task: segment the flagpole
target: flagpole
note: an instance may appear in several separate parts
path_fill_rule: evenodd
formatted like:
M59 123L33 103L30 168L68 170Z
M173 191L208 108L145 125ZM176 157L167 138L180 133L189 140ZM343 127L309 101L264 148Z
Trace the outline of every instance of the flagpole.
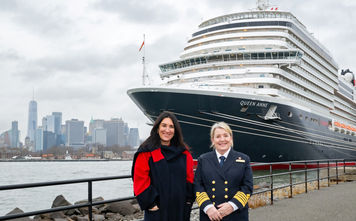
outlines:
M145 34L143 34L143 55L142 60L143 68L142 79L142 83L144 86L146 82L145 81L146 73L144 72L146 72L145 68L146 70L145 63L145 50L146 46L144 45L145 43Z

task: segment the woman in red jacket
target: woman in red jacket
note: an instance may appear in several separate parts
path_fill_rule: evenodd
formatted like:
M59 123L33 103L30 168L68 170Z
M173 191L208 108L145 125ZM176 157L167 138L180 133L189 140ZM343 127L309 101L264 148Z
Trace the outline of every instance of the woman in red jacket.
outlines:
M184 143L181 128L175 116L170 112L165 111L158 116L154 124L149 137L141 144L134 157L132 168L132 174L134 186L134 193L141 208L145 212L144 219L146 221L154 220L161 221L189 221L192 203L194 201L193 184L194 175L193 172L193 160L186 144Z

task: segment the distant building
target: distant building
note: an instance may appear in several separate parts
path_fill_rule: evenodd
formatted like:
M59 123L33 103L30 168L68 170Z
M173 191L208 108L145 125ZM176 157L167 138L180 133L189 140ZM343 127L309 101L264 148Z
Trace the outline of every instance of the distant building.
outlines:
M128 142L129 142L128 145L132 147L136 147L140 145L139 135L139 131L138 128L130 128Z
M38 152L43 151L44 147L43 149L43 128L41 127L39 127L36 129L35 138L34 144L35 148L35 152Z
M95 119L97 120L91 119L90 123L89 124L89 135L91 136L93 136L94 130L94 129L99 128L103 128L104 126L104 120L100 119Z
M52 116L54 117L54 130L53 132L57 135L61 135L61 131L62 119L62 113L60 112L52 112Z
M65 125L61 125L61 143L64 144L65 144L67 139L66 136L66 125L64 124Z
M103 151L103 158L106 159L111 159L115 158L115 154L111 151Z
M66 123L66 144L67 146L76 147L83 147L84 145L84 121L80 121L76 119L71 119L73 120L67 120Z
M114 118L112 119L104 122L104 128L106 129L107 133L107 146L112 146L116 145L123 146L126 144L126 138L124 134L125 128L125 124L123 120L122 119Z
M56 136L56 145L58 146L62 144L64 144L63 135L63 133L61 133L62 117L62 113L60 112L52 112L52 116L54 116L54 132Z
M100 144L104 146L108 145L107 144L106 142L107 140L107 134L106 136L107 132L106 129L102 128L95 128L93 133L92 138L93 138L92 141L94 144Z
M37 102L33 100L31 100L29 104L28 121L28 125L27 136L31 139L29 140L35 142L35 133L37 126Z
M29 137L26 137L25 140L25 144L24 148L28 149L32 148L30 147L33 146L33 143L31 142Z
M47 151L46 150L51 148L52 147L56 146L56 136L54 132L48 131L43 131L43 151Z
M10 141L11 143L10 138L10 131L6 131L1 134L0 135L0 147L10 147Z
M129 132L130 130L127 123L125 123L124 126L124 131L123 138L124 140L123 145L125 146L129 145Z
M19 136L20 133L18 129L18 123L17 121L13 121L12 123L11 134L11 139L10 146L13 147L20 147Z
M122 154L122 159L130 160L134 158L133 157L136 152L137 151L123 151Z

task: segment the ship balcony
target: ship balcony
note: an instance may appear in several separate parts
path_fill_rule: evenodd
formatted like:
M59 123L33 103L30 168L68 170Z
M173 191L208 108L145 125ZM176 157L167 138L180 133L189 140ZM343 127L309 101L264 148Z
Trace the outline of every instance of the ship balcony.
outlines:
M275 29L270 28L270 29L257 30L245 32L241 30L229 31L227 34L225 30L221 33L216 33L206 37L201 37L198 39L189 41L184 49L185 50L199 46L215 44L221 42L231 42L246 41L255 39L266 40L273 40L277 39L281 40L282 38L287 39L290 35L284 31L288 29L284 28L286 29Z
M282 49L288 49L289 47L288 43L286 41L280 40L243 40L241 41L232 41L228 42L216 43L209 45L203 45L199 46L186 50L182 53L180 57L185 58L202 54L202 52L207 51L205 52L211 53L222 52L229 49L233 51L244 50L260 50L265 49L266 45L267 46L271 48Z
M303 54L300 50L263 50L261 51L249 51L217 53L217 54L201 56L188 59L180 60L159 66L162 72L161 74L161 78L190 71L197 72L204 68L213 68L216 66L225 66L240 65L238 66L251 64L268 65L281 64L286 65L299 64Z

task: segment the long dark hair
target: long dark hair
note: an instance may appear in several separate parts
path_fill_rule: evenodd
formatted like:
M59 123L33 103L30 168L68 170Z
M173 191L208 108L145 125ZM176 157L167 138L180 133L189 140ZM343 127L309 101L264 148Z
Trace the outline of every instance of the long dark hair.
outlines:
M163 119L168 118L172 120L174 127L174 135L170 142L170 145L177 147L182 147L188 149L188 146L184 143L182 131L179 123L177 119L174 114L168 111L163 111L157 118L155 121L150 133L150 135L139 147L152 149L161 146L161 141L160 137L158 133L159 126Z

